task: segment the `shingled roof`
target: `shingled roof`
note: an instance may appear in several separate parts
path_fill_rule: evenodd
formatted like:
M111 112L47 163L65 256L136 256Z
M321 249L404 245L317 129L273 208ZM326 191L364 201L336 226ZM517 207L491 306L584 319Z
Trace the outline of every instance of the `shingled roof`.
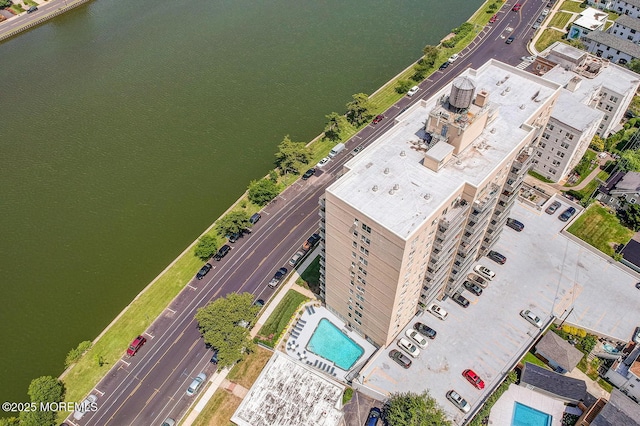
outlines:
M575 368L582 358L584 354L559 336L553 332L547 332L536 345L536 351L543 353L545 357L553 361L565 370L567 371L571 371Z
M608 402L603 408L595 419L591 422L591 426L640 426L640 406L614 387Z
M586 383L582 380L568 377L530 363L525 363L521 376L521 384L526 384L555 395L566 400L578 402L585 399L587 392Z

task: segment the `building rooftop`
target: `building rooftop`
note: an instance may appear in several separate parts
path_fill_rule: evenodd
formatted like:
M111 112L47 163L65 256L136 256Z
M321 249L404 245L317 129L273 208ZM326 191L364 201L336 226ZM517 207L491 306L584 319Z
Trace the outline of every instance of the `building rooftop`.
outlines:
M626 3L632 6L634 6L640 8L640 0L618 0L618 3Z
M575 99L571 92L565 89L562 89L555 106L552 112L551 117L565 124L569 125L578 131L582 132L591 126L594 121L600 122L604 114L603 112L589 107Z
M342 397L345 387L304 365L279 352L275 352L233 415L231 421L240 426L276 425L283 426L296 426L302 424L312 426L338 426L342 418Z
M608 402L592 422L590 426L640 426L640 406L614 387Z
M543 353L545 357L549 358L567 371L572 371L584 356L584 354L559 336L553 332L547 332L535 346L536 351Z
M364 151L345 164L346 173L326 190L405 240L415 229L436 211L444 208L444 204L449 197L466 183L478 187L498 167L505 158L521 148L522 142L534 129L524 124L560 88L557 84L494 60L490 60L477 70L468 69L461 75L473 81L478 93L485 90L488 94L489 123L479 136L465 149L453 157L437 171L424 166L425 152L427 157L442 157L447 146L424 148L425 141L432 139L424 130L427 117L451 91L451 83L428 100L418 102L396 119L397 123ZM458 114L450 113L460 119L474 121L470 111Z
M617 19L616 18L615 24L618 25L632 29L638 31L640 31L640 19L631 17L631 16L624 14ZM615 28L615 25L612 27Z
M579 17L572 24L591 30L595 30L603 26L607 19L608 15L607 13L601 10L589 7L579 14Z
M609 179L607 182L607 186L610 192L621 193L636 193L640 192L640 172L630 172L623 172L620 178L612 181L613 185L609 188Z
M582 380L573 378L559 374L545 368L526 362L521 375L520 385L526 387L532 386L539 389L552 393L560 398L572 401L580 401L584 399L587 393L586 383Z
M640 46L628 40L619 38L615 35L600 31L594 31L587 34L584 37L591 40L627 54L635 58L640 58ZM602 54L605 55L606 51Z

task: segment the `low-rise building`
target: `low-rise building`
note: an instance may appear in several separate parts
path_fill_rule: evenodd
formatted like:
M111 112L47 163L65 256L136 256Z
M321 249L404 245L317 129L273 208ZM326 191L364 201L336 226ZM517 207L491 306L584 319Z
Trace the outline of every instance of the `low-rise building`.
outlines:
M553 332L547 332L535 346L535 354L547 360L548 364L555 369L556 372L563 374L571 371L578 365L584 354L569 343Z
M569 29L567 36L568 39L580 39L591 32L604 30L608 15L607 13L597 9L589 7L579 14L577 19L573 21Z
M604 376L608 380L623 393L627 395L636 402L640 402L640 345L632 343L633 349L624 356L614 362ZM637 418L640 418L639 414Z
M590 426L640 426L640 406L615 388L612 392L609 400L596 417L590 422Z
M628 63L635 59L640 58L640 46L636 43L609 33L600 31L595 31L584 36L583 39L588 52L616 63L623 65Z
M545 368L526 362L521 374L520 385L521 386L531 389L548 396L561 400L566 403L573 404L577 404L583 402L587 399L587 388L584 381L559 374ZM546 333L550 335L555 333Z
M629 204L633 204L640 203L640 172L629 172L621 171L615 173L609 177L605 184L600 187L596 196L597 200L607 205L616 210L622 210Z

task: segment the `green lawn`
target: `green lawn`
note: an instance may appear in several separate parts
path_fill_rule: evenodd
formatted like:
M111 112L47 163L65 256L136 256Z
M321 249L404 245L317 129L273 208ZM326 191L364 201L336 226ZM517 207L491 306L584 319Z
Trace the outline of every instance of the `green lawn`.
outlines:
M306 270L301 273L301 279L306 283L308 287L313 293L318 294L319 292L320 263L320 256L317 256L309 265Z
M552 18L548 25L548 26L553 27L555 27L561 29L565 29L565 27L573 17L573 16L575 16L570 13L564 12L557 12Z
M580 13L582 12L586 9L581 7L580 6L582 2L578 1L567 0L560 6L559 10L563 10L566 11Z
M580 175L578 180L570 185L566 184L563 186L568 187L574 187L578 185L598 166L597 159L597 153L589 148L580 161L573 170ZM595 161L594 165L591 163Z
M551 29L545 29L539 38L536 43L536 48L538 51L542 51L557 41L561 41L564 35L565 34L557 30Z
M527 352L524 357L521 361L523 363L529 363L537 365L541 367L549 369L549 368L544 362L539 359L533 354L531 352Z
M259 340L268 346L274 347L279 339L283 331L295 313L299 308L301 304L309 300L307 297L293 290L289 290L273 312L267 321L260 330L258 334Z
M594 203L569 227L568 231L579 238L611 257L614 253L613 244L625 244L630 240L633 235L633 231L621 225L617 217L599 205Z
M548 179L539 173L533 170L529 170L528 173L530 175L543 182L548 183L552 183L554 182L550 179Z

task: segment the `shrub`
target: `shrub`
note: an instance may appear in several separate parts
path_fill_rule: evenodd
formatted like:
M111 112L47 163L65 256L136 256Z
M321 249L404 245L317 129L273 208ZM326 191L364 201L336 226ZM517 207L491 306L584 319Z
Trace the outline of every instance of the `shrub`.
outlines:
M353 389L351 388L346 388L343 395L343 405L347 404L352 398L353 396Z
M78 361L79 361L82 356L90 349L92 345L92 341L83 341L75 348L70 351L67 355L65 359L65 367L68 367Z

